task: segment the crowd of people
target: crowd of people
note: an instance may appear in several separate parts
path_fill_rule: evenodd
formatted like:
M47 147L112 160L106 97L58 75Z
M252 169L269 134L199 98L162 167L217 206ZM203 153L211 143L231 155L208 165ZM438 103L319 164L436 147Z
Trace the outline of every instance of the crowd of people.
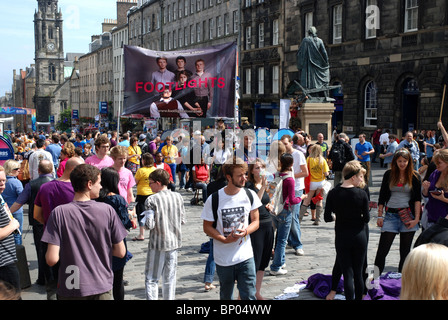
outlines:
M178 248L182 246L182 224L186 222L185 204L179 191L191 192L191 205L199 205L204 232L210 238L208 259L204 269L205 290L213 290L215 270L219 277L221 300L233 300L233 289L236 281L240 299L263 300L262 285L266 268L273 277L287 274L284 255L289 245L297 256L305 255L300 226L304 217L310 215L314 225L319 226L322 220L335 224L335 264L332 272L333 284L327 299L334 299L338 281L343 275L345 299L362 299L366 292L367 245L369 240L371 165L378 160L381 167L387 166L380 188L377 221L381 234L374 263L380 274L384 271L385 262L396 235L400 234L400 260L397 271L403 273L403 298L448 298L432 281L421 282L434 286L418 296L409 293L410 282L415 281L414 269L429 267L417 262L412 248L416 231L423 231L413 246L420 247L418 255L429 254L435 260L434 247L425 244L432 242L446 245L448 206L448 153L445 142L448 136L441 122L436 125L442 134L436 139L433 131L407 132L401 141L388 130L376 129L369 142L363 132L357 136L359 140L352 148L348 134L335 132L330 145L325 142L323 133L319 133L314 144L309 134L299 129L291 135L287 134L272 142L267 157L261 156L255 145L256 136L250 132L239 142L239 154L227 140L221 120L217 126L224 134L211 144L200 131L192 132L191 137L183 135L163 137L149 133L91 133L12 135L16 158L6 161L0 168L0 286L21 292L15 245L22 245L23 206L27 204L38 262L38 284L46 286L48 299L125 299L123 274L127 263L133 254L127 250L126 236L131 228L138 228L138 234L131 241L149 241L145 272L146 299L158 299L159 281L162 277L162 299L175 299ZM276 210L272 195L274 186L280 194L280 210ZM334 179L333 188L329 186L328 179ZM146 229L151 229L147 240Z

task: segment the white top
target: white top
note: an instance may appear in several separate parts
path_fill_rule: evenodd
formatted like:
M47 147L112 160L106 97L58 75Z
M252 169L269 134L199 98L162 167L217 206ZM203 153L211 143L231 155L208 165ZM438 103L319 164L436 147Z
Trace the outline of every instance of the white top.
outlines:
M262 204L256 193L250 190L253 196L253 203L251 207L250 199L243 188L235 195L227 195L223 188L218 191L219 195L219 200L217 214L217 223L216 228L218 232L226 237L235 229L237 229L241 221L244 225L244 229L248 226L250 211L259 208ZM235 242L229 243L224 243L218 240L213 241L214 258L216 263L221 266L230 266L235 265L253 257L253 251L249 235ZM208 221L214 221L212 206L212 197L210 196L205 203L201 216L202 219Z
M302 165L307 165L305 157L303 153L299 151L294 149L293 153L292 154L294 161L293 168L294 174L302 172L301 168L299 167ZM294 178L295 180L295 190L301 190L305 189L304 177L300 177L302 178Z

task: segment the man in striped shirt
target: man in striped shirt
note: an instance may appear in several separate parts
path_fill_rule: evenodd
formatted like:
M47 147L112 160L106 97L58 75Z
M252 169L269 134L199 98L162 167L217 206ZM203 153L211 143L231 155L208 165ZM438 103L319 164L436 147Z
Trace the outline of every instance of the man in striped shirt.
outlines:
M17 260L15 242L13 232L19 228L19 222L10 215L6 203L0 195L0 281L4 281L13 286L16 290L20 291L20 278L18 269L16 265ZM3 167L0 166L0 193L4 192L6 181L6 175Z
M182 197L179 193L170 191L167 187L170 182L169 173L165 170L161 169L157 169L149 175L149 184L152 190L155 194L147 198L145 205L146 210L145 215L154 219L146 218L145 225L151 230L149 240L147 259L145 269L145 275L146 297L149 300L158 300L158 281L162 276L163 282L162 292L164 300L174 300L175 296L177 264L177 249L181 247L181 225L185 223L185 210Z

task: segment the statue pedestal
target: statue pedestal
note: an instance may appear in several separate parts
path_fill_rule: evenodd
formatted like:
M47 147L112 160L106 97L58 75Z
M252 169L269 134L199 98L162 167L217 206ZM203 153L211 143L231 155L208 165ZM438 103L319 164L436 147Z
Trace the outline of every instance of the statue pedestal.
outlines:
M321 132L324 136L324 140L330 147L332 139L332 115L335 109L334 104L332 103L304 103L301 107L299 111L298 115L301 121L302 127L303 130L312 136L313 141L317 141L317 134Z

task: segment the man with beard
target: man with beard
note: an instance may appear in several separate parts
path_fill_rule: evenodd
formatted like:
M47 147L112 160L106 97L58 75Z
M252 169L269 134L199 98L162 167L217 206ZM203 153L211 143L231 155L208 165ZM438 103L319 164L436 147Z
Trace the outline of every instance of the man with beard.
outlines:
M249 235L259 228L259 216L258 209L262 204L255 192L244 188L247 179L246 174L248 167L242 159L234 158L224 164L223 171L228 182L227 186L221 189L207 199L202 214L204 232L213 239L213 249L217 272L220 280L220 300L232 300L235 281L238 287L241 300L255 300L256 286L256 273L252 247Z

